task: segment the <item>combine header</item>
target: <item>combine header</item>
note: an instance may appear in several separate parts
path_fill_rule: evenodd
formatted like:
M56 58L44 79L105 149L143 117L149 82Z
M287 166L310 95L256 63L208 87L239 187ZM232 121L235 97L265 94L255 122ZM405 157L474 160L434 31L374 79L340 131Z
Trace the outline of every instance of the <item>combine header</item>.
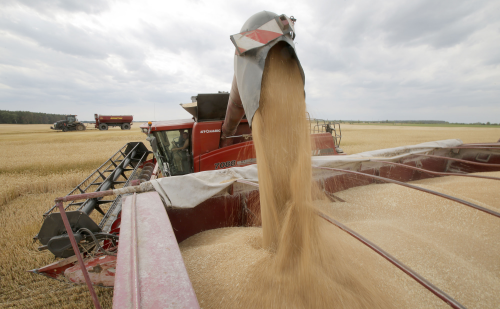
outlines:
M81 202L71 201L64 208L82 252L90 253L94 251L99 252L103 249L116 247L116 241L118 237L113 231L113 224L121 211L121 195L111 198L95 197L91 196L112 189L116 189L128 186L132 180L150 179L154 166L150 157L151 153L141 142L127 143L77 186L68 193L67 197L78 195L87 194L88 198ZM44 221L39 233L33 238L41 243L39 250L48 250L57 257L64 258L75 255L65 229L61 215L55 204L48 211L43 214ZM108 240L103 248L99 244L101 240ZM50 276L56 275L51 273Z

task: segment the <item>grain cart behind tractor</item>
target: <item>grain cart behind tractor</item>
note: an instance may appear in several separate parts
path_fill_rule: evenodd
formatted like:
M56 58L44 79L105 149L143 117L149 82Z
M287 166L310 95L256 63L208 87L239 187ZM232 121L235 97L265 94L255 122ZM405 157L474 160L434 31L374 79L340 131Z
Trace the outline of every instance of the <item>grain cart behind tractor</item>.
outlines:
M66 115L66 119L55 122L53 126L51 126L51 129L56 130L62 130L63 132L72 131L82 131L86 129L86 126L75 117L78 115Z
M114 127L118 126L119 127L123 130L128 130L131 128L133 120L133 116L131 115L101 115L95 114L95 128L98 128L100 130L108 130L109 127Z

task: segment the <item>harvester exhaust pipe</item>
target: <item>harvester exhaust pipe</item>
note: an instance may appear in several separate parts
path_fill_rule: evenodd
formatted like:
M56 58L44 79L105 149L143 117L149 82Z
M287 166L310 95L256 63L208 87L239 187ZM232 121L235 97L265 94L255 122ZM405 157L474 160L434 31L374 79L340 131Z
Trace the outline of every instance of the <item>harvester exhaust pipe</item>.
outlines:
M221 147L232 145L232 139L227 137L233 136L241 120L245 114L250 126L251 126L253 117L259 106L262 77L266 58L269 50L279 42L284 41L289 45L289 50L296 59L300 70L303 81L305 81L304 73L295 51L295 46L293 40L295 36L294 24L296 20L293 16L289 17L283 14L281 15L266 11L262 11L250 17L245 23L238 34L231 35L230 38L236 49L234 60L234 74L224 122L222 129L221 140Z

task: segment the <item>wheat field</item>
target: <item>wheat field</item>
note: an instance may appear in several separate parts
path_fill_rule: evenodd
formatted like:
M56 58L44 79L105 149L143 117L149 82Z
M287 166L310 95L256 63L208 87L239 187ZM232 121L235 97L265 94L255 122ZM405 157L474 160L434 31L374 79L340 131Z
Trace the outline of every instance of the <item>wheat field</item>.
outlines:
M126 143L133 141L145 141L145 136L139 131L139 124L134 124L130 131L123 131L117 128L106 131L90 130L79 132L56 132L49 129L50 125L0 125L0 224L1 228L0 241L0 308L92 308L92 302L86 287L72 285L29 273L25 270L33 269L53 262L54 258L49 251L39 252L35 249L40 245L32 242L32 237L41 229L42 215L53 203L54 198L65 195L82 180ZM458 138L467 143L480 142L496 142L500 137L500 128L383 126L377 125L351 125L343 124L341 148L348 154L378 149L409 145L430 141ZM112 289L95 288L103 308L111 308L112 300Z

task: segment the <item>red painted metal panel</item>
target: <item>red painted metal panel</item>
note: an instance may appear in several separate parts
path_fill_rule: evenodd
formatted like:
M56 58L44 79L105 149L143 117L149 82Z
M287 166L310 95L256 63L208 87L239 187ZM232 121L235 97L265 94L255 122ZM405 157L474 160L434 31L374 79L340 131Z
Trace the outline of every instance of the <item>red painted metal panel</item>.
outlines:
M401 163L407 164L427 170L435 172L446 172L449 163L445 160L432 158L418 157L414 157L409 160L403 160ZM416 172L412 180L418 180L435 177L429 174Z
M171 224L159 195L155 192L148 192L137 195L135 194L124 198L122 211L120 241L119 246L113 302L113 308L121 309L136 308L199 308L198 302L187 273ZM183 224L191 224L189 221Z
M115 275L116 269L116 256L106 255L102 255L89 259L84 260L85 268L86 268L90 279L93 285L96 285L109 287L114 286ZM85 279L83 273L79 264L77 264L72 267L65 270L64 275L72 282L81 284L85 283Z
M315 134L311 134L311 147L313 151L313 155L336 155L337 153L335 149L335 145L331 133L319 133Z
M240 167L245 166L256 163L256 156L254 147L253 142L249 142L241 143L229 146L215 150L200 156L200 170L203 171L221 169L233 167Z
M220 138L222 127L222 121L210 121L208 122L198 122L194 124L192 137L193 141L193 155L196 159L196 157L205 153L215 150L219 148Z
M415 175L416 174L414 170L401 168L391 165L387 165L385 166L381 166L379 169L379 176L392 179L399 181L405 182L414 179Z
M102 123L131 123L133 120L133 116L131 115L99 115L99 122Z
M193 119L179 119L177 120L157 121L153 122L151 130L152 132L157 131L177 130L182 129L189 129L193 127L194 123L195 123ZM141 130L142 129L147 129L149 128L148 123L144 123L140 125Z
M346 190L350 188L366 185L373 183L373 181L366 177L362 177L354 175L341 174L337 175L323 179L321 181L320 187L329 193L333 193ZM367 172L364 169L363 172Z
M193 156L196 157L219 148L220 139L221 135L222 121L215 121L211 122L207 122L195 123L193 129L192 135L193 149Z
M222 148L218 148L220 134L213 134L213 136L208 136L209 140L197 133L202 128L201 132L206 131L206 126L198 127L207 123L195 124L193 132L193 142L196 147L200 147L194 150L195 171L203 171L228 168L236 166L239 167L256 163L256 156L253 141L244 142L239 140L235 140L235 144ZM321 134L315 134L311 135L311 146L314 155L332 155L336 154L333 138L330 133L323 133ZM244 128L240 129L243 133Z
M239 226L243 226L242 217L241 195L226 195L208 199L204 202L193 208L168 208L167 212L175 232L176 238L179 243L193 235L207 230L226 227Z
M77 262L77 258L76 256L72 256L65 259L59 260L55 262L48 265L42 267L38 269L34 269L29 271L30 272L47 276L56 279L59 277L57 276L62 276L63 274L66 269L74 266L75 262Z

